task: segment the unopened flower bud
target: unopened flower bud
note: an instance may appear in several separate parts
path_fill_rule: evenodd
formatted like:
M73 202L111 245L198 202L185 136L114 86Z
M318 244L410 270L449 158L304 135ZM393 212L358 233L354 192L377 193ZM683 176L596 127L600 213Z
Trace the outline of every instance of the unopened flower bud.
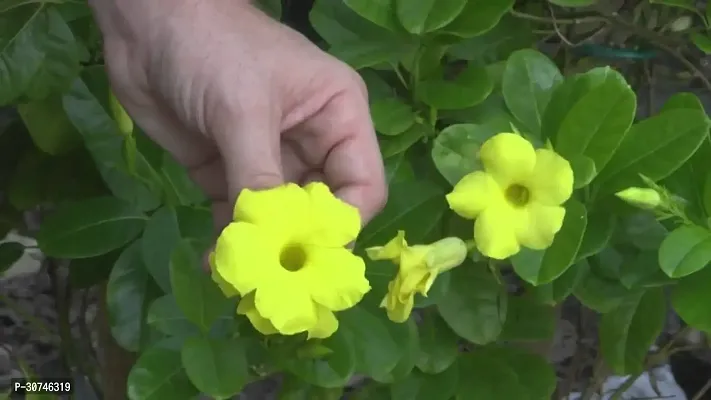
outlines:
M447 237L429 245L429 250L426 257L426 262L428 269L435 270L442 272L449 270L460 265L466 258L468 250L465 242L459 238L453 237Z
M660 195L656 190L649 188L630 187L616 193L616 196L628 203L637 207L645 209L652 209L658 207L662 200Z
M109 104L113 117L117 124L119 129L120 133L126 136L130 136L133 132L134 124L132 120L128 114L113 93L111 93L109 99Z

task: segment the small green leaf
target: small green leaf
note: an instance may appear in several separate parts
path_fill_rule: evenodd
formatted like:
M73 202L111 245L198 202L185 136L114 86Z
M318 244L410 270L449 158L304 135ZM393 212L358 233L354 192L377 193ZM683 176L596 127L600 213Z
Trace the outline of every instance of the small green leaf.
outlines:
M460 377L456 399L520 399L527 398L528 389L521 384L515 371L506 362L486 353L473 352L473 353L462 356L459 362Z
M496 26L504 15L509 11L516 0L468 0L466 5L457 17L449 24L442 29L442 31L463 38L470 38L484 33L490 30Z
M561 275L575 262L587 225L587 211L582 203L571 199L566 206L566 213L561 230L557 233L551 246L545 250L534 250L522 248L520 252L511 257L511 262L516 273L523 279L533 285L538 285L551 282Z
M707 306L711 300L711 291L708 290L711 285L711 268L705 268L698 272L689 276L683 278L672 288L671 295L672 306L676 312L686 324L707 333L711 333L711 309Z
M488 360L493 359L504 363L513 370L517 377L517 381L526 391L528 400L547 400L551 399L556 388L557 382L556 372L551 364L545 358L514 347L506 347L499 345L490 345L488 346L476 349L473 353L473 357L482 357ZM501 398L497 396L493 398Z
M389 374L395 367L402 356L394 338L390 334L387 327L391 322L384 317L384 313L379 310L378 314L372 313L364 307L357 306L339 313L340 330L350 335L350 341L355 351L356 357L356 373L361 373L371 376L383 376Z
M351 335L338 329L332 336L322 341L322 345L332 350L332 353L320 359L299 359L292 357L281 357L276 360L288 371L308 383L317 386L325 388L340 388L346 385L356 371L357 359L354 346L351 342Z
M434 141L432 149L432 158L436 167L443 176L454 186L467 174L482 168L478 155L480 149L482 144L498 132L496 129L487 125L465 124L456 124L449 126L440 132Z
M545 55L535 50L525 49L514 52L507 61L502 83L502 90L506 104L513 115L524 124L534 135L540 132L543 115L550 100L553 89L563 80L561 73L555 64Z
M450 23L462 12L468 1L466 0L428 0L416 2L408 0L396 0L396 12L399 20L405 29L414 34L419 35L439 29Z
M589 157L582 155L576 155L568 158L574 175L574 188L579 189L589 185L595 177L597 173L597 169L594 161Z
M418 84L416 94L419 100L432 107L439 110L444 110L461 109L474 106L485 100L488 95L492 92L494 84L486 68L472 63L453 80L448 80L441 78L436 78L428 79Z
M181 354L177 351L158 347L152 348L141 354L138 360L131 370L128 377L128 400L164 400L187 399L197 396L199 392L191 383L186 374L181 361Z
M180 336L184 337L189 336L196 335L200 332L197 327L187 319L183 312L179 308L173 295L165 295L154 300L148 310L146 318L146 323L153 328L164 334L172 336Z
M416 123L403 133L393 137L380 137L379 140L381 152L383 158L388 158L405 152L423 138L432 132L432 127L418 123Z
M694 273L707 266L711 259L711 232L704 228L697 226L687 226L679 227L670 233L664 240L659 249L659 264L662 270L671 278L680 278Z
M85 258L92 257L107 253L123 246L139 235L145 224L146 216L124 201L113 197L100 197L77 202L67 203L59 207L43 222L37 237L38 245L45 255L61 258Z
M181 354L182 364L190 380L200 392L218 399L224 399L231 398L239 393L249 380L248 364L243 345L236 339L212 339L198 336L187 339L182 348Z
M692 33L691 38L692 42L703 52L708 55L711 55L711 35L707 34L697 33Z
M507 296L503 287L497 282L496 278L483 268L477 268L470 264L467 263L451 271L452 279L449 290L436 306L442 317L456 334L476 344L484 345L496 341L502 330L506 318L507 302Z
M444 372L447 369L455 362L459 354L459 337L455 334L438 314L434 313L425 313L423 320L419 325L420 349L417 361L417 368L421 371L428 374L436 374Z
M415 124L415 119L416 115L411 107L396 98L390 98L374 102L370 105L371 115L376 131L384 135L392 136L401 134L407 130Z
M227 309L231 303L222 293L216 283L212 281L211 277L202 270L201 260L189 239L184 239L175 247L170 260L170 281L177 304L189 320L206 332L211 326Z
M553 307L535 302L530 298L526 296L509 296L508 301L506 320L504 324L500 339L506 341L525 341L550 340L555 335L556 317L556 313Z
M24 255L25 251L25 247L23 244L16 242L4 242L0 244L0 275L11 267Z
M645 362L649 349L663 329L666 318L666 301L662 288L648 290L625 301L615 309L603 315L600 324L600 346L605 362L616 374L625 375L641 373L645 370Z
M423 373L418 370L413 370L412 373L402 380L394 383L391 387L391 400L449 400L455 394L460 377L458 364L456 363L440 374L433 375Z
M45 99L18 105L17 109L33 141L39 149L46 153L54 155L63 154L79 146L81 142L81 137L75 128L68 119L62 105L62 99L58 96L52 96Z
M400 29L395 13L395 0L344 0L344 3L350 8L362 17L373 23L392 31L396 31Z

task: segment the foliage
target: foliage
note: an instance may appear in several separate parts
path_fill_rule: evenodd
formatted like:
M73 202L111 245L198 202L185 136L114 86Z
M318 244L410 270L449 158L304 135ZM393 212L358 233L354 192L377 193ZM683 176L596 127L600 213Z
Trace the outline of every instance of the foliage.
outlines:
M86 288L106 281L111 330L119 345L140 355L126 382L130 400L189 399L200 392L222 399L236 395L248 383L277 372L287 374L280 399L337 398L357 374L369 378L354 398L381 399L549 399L556 388L555 371L542 356L524 350L521 343L552 338L556 320L555 307L571 296L602 315L599 334L602 357L611 370L620 374L639 374L651 364L646 352L660 334L667 311L663 290L670 289L674 311L690 326L711 333L711 314L706 307L711 274L711 170L704 168L711 153L710 120L694 94L678 93L660 111L643 119L637 115L637 97L626 76L603 65L571 73L556 60L534 49L533 24L547 23L548 18L513 10L514 0L343 0L316 0L309 19L328 51L359 71L369 89L372 113L388 177L390 197L385 209L362 231L354 252L362 256L366 247L382 245L403 229L411 243L428 243L449 235L471 240L473 226L449 210L443 197L465 174L482 168L476 156L482 143L498 132L517 131L539 147L549 145L572 163L576 187L561 231L547 250L523 250L507 261L488 260L474 251L461 267L441 273L427 298L416 298L416 314L403 324L392 323L378 306L395 271L387 262L367 261L367 275L373 289L357 307L339 314L340 329L325 340L259 335L201 269L201 256L213 239L209 205L182 168L137 127L129 131L116 110L100 60L100 43L87 5L75 1L30 2L6 0L0 3L0 105L15 105L18 113L9 124L0 124L0 183L7 196L0 209L0 227L21 229L20 214L39 208L46 215L36 236L39 248L51 259L69 260L73 285ZM654 1L675 8L674 21L683 16L702 21L701 29L678 29L702 51L710 52L711 6L702 11L686 1ZM653 211L635 209L613 195L630 186L654 188L668 201ZM23 255L20 243L0 244L0 272ZM504 275L517 277L524 293L511 293L502 279ZM555 0L555 6L583 7L596 0ZM618 16L595 12L587 17L618 25ZM275 18L280 12L279 1L266 1L261 5Z

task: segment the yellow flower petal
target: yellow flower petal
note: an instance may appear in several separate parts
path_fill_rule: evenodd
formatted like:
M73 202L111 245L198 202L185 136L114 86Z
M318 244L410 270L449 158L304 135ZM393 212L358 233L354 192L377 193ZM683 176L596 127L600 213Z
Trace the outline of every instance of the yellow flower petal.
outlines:
M466 243L458 237L447 237L430 244L431 248L426 257L426 264L428 269L440 272L447 271L462 264L466 258L468 251Z
M560 205L571 197L573 189L574 178L572 169L569 162L553 151L546 149L538 149L536 152L536 165L528 181L523 184L529 189L530 195L530 201L552 206Z
M272 228L274 235L295 234L303 232L312 222L309 196L304 189L293 183L288 183L280 186L264 190L256 190L244 189L240 194L236 202L234 210L234 220L239 221L249 222L264 228Z
M226 297L233 297L239 295L239 292L222 277L217 271L215 267L215 255L214 251L209 254L208 259L208 263L211 269L211 277Z
M496 259L505 259L517 253L520 249L515 230L516 228L519 216L515 209L504 205L493 207L489 207L478 217L475 223L474 237L478 250L485 256Z
M427 269L426 264L427 256L430 251L430 246L426 245L414 245L406 248L402 253L400 257L399 268L399 274L406 275L415 270L421 270L426 271Z
M277 334L278 332L271 322L260 315L256 309L254 300L255 298L254 291L246 296L240 299L237 308L237 314L246 316L257 331L265 335Z
M400 291L400 280L397 278L388 284L388 293L381 303L381 307L386 308L388 318L394 322L401 323L407 321L411 313L414 306L414 292L410 293L405 293Z
M320 182L313 182L305 186L304 189L310 198L313 219L309 223L309 227L311 231L309 235L310 240L324 246L344 246L356 239L361 228L361 220L359 212L357 208L341 200L333 195L328 186Z
M339 326L339 322L333 312L321 306L317 306L317 324L308 330L308 339L316 338L321 339L327 338L334 334Z
M556 233L561 229L565 213L565 208L558 206L549 206L533 203L526 207L520 214L521 218L517 227L517 236L519 241L522 245L532 249L541 250L549 247L552 243Z
M482 171L475 171L463 177L454 187L453 191L445 196L450 208L456 213L464 218L471 219L475 218L488 206L497 202L502 201L503 197L502 189L494 179L492 175Z
M370 289L370 285L365 276L365 264L363 259L353 254L345 248L309 248L307 261L303 269L296 272L307 286L304 290L308 290L313 301L333 311L340 311L352 307L359 302Z
M405 239L405 231L398 231L397 236L383 246L378 246L367 248L366 251L367 256L372 260L389 260L398 263L401 254L407 247L407 243Z
M316 307L308 291L308 283L299 278L298 274L287 274L277 274L271 278L269 282L262 285L256 290L255 299L256 308L260 315L269 320L280 333L286 335L291 335L310 330L317 322Z
M500 133L486 141L482 146L480 150L480 158L487 173L491 174L501 187L505 188L512 184L521 184L527 180L534 169L536 162L536 153L531 143L519 135L514 133Z
M411 270L405 273L399 273L401 280L401 285L398 290L403 293L409 293L418 291L425 295L428 289L427 284L432 278L432 274L426 268L424 264L419 267Z
M232 286L243 296L259 287L270 280L272 275L283 270L279 263L279 257L280 249L270 236L271 232L249 223L243 222L235 222L227 226L217 240L214 255L215 271L223 278L225 282Z

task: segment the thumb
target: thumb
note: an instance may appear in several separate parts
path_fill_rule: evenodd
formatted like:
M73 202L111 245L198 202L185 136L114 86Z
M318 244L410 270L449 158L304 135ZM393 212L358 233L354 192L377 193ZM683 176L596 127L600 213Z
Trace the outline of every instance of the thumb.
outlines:
M227 190L229 203L233 206L242 189L265 189L281 185L284 181L281 165L279 134L279 126L278 121L268 118L248 117L226 124L215 132L215 141L222 157L228 186Z

